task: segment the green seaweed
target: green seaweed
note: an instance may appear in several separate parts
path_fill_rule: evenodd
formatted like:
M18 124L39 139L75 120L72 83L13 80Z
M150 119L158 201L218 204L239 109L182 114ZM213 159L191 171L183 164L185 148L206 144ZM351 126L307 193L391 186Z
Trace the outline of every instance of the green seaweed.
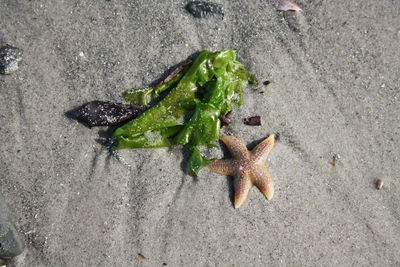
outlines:
M179 73L168 82L158 87L153 88L135 89L129 90L122 95L127 101L133 104L148 104L152 101L160 100L159 102L135 119L116 129L113 135L118 142L114 149L131 148L144 148L167 147L173 145L188 145L191 153L188 164L190 173L197 175L201 168L206 166L209 162L200 151L199 146L212 147L214 141L218 140L220 135L220 115L225 114L232 110L232 104L242 105L242 89L243 83L257 83L256 78L246 70L243 64L236 60L236 52L232 50L223 50L213 53L206 50L201 52L194 62L183 72ZM170 90L166 97L159 100L160 93Z
M176 85L183 75L183 73L179 73L169 81L162 85L157 87L138 88L134 88L126 91L122 95L125 100L131 104L144 105L148 105L151 101L155 100L159 97L161 93L170 89Z

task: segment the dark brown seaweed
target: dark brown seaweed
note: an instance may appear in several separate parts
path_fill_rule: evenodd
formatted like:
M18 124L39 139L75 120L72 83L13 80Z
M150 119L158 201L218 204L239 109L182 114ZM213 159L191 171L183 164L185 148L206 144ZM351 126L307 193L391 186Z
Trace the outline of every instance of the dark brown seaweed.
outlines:
M247 125L254 126L260 126L261 124L261 119L259 115L255 115L257 116L253 116L243 119L243 123Z
M77 120L86 124L90 127L97 126L110 126L117 125L121 123L135 118L136 117L147 108L147 106L135 105L126 105L122 104L103 101L91 101L84 105L80 108L72 112L72 116L76 118Z
M251 89L251 92L254 93L258 93L263 94L264 92L263 90L262 92L262 87L259 87Z
M173 79L176 75L180 73L187 67L192 63L192 60L188 59L179 65L164 79L155 85L155 88L157 88L163 85Z
M227 113L222 115L221 114L219 118L221 122L221 127L229 125L231 122L232 112L230 111Z

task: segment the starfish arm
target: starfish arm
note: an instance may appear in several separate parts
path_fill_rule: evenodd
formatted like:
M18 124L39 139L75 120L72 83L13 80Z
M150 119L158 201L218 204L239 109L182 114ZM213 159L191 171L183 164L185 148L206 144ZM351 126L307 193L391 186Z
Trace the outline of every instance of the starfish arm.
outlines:
M232 136L224 136L219 139L226 145L226 146L230 152L233 157L236 158L244 159L249 157L249 153L247 148L243 142L237 138Z
M238 172L238 173L234 178L234 206L235 208L239 208L243 203L246 199L249 191L252 185L251 181L248 174L249 173L242 170Z
M273 196L274 192L274 183L272 178L267 167L266 167L262 165L256 165L256 166L252 171L251 173L252 179L253 184L261 191L266 198L267 200L271 200Z
M213 172L220 174L227 175L231 175L234 173L236 168L237 168L234 160L226 159L222 159L224 160L216 160L208 164L208 168Z
M256 164L261 164L266 162L269 154L273 148L275 139L274 140L274 135L270 135L270 136L257 145L252 151L252 153L251 151L252 157Z

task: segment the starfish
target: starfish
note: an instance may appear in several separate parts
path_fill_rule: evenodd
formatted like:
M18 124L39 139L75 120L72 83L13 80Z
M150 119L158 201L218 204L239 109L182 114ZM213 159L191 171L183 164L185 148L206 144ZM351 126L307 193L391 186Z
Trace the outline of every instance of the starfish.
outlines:
M272 199L274 192L274 183L267 167L264 165L274 145L274 135L270 135L270 136L257 145L252 151L249 151L244 143L237 138L232 136L224 136L220 139L227 147L234 159L224 159L211 162L207 167L212 171L221 174L234 176L234 207L239 208L245 200L252 185L255 185L263 194L268 200Z

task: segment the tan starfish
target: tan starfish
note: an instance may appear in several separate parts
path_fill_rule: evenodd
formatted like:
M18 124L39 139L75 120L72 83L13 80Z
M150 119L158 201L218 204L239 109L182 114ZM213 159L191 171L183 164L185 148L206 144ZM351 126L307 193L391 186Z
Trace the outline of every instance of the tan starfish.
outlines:
M268 200L272 199L274 192L274 184L271 176L267 168L264 164L266 163L268 156L274 145L274 135L270 135L270 136L257 145L252 151L249 151L244 143L237 138L232 136L225 136L221 137L221 141L225 144L232 155L234 159L224 159L211 162L207 167L212 171L221 174L234 176L234 207L239 208L245 200L252 185L255 185L263 194Z

